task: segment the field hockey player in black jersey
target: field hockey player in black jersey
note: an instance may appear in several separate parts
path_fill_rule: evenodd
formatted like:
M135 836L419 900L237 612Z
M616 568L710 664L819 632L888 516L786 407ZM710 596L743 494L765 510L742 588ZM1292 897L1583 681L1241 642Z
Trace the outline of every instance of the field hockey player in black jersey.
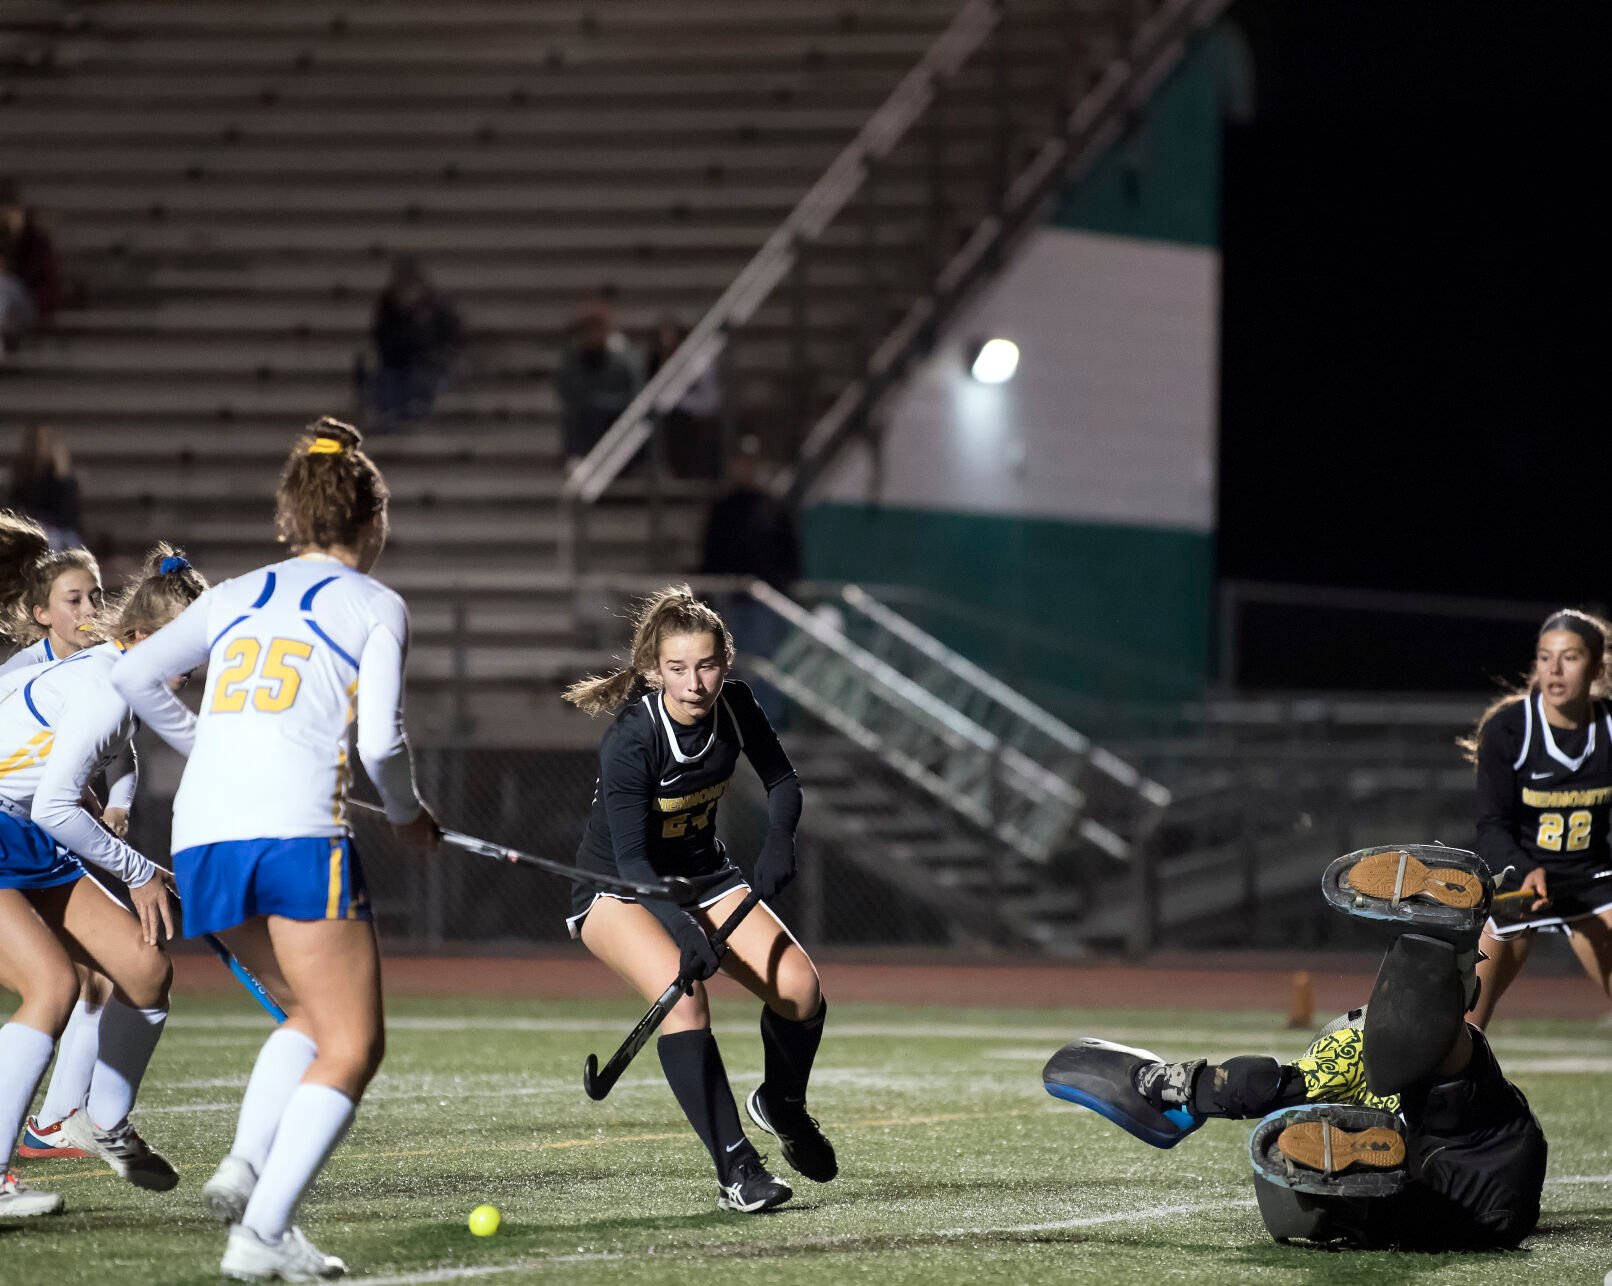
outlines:
M589 714L615 713L599 749L599 775L577 862L584 868L645 881L671 875L690 877L704 890L696 909L656 900L640 901L577 884L568 928L645 999L655 1000L678 973L693 980L689 993L667 1016L657 1047L666 1079L718 1171L718 1208L752 1214L779 1205L793 1195L746 1138L714 1036L703 981L720 969L763 1001L764 1081L745 1100L751 1121L778 1140L786 1162L806 1178L825 1183L838 1173L834 1150L806 1109L807 1084L827 1014L815 966L764 901L738 923L720 954L709 936L744 899L750 886L716 837L717 808L743 752L767 789L769 829L751 880L763 900L774 897L793 877L802 792L791 763L748 686L728 678L735 645L721 617L684 586L671 586L643 602L635 618L629 664L613 674L578 682L564 696Z
M1477 968L1483 988L1472 1021L1481 1028L1523 965L1539 932L1565 932L1581 965L1605 994L1612 995L1612 707L1607 669L1608 623L1581 611L1565 609L1546 619L1538 634L1533 670L1526 688L1499 699L1485 711L1472 737L1462 743L1477 765L1478 851L1496 873L1511 867L1479 946L1486 957Z

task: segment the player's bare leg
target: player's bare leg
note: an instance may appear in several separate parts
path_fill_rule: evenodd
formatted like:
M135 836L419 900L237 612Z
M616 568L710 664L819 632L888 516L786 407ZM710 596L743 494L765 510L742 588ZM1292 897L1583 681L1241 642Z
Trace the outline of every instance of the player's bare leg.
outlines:
M75 965L81 992L58 1043L56 1059L38 1115L28 1117L17 1153L24 1158L65 1160L87 1158L95 1154L73 1145L62 1133L61 1124L69 1115L86 1107L89 1088L99 1050L99 1023L112 991L111 981L98 971L82 965Z
M1570 940L1575 955L1587 974L1607 997L1612 998L1612 911L1603 915L1572 922Z
M807 1109L807 1085L827 1015L818 976L809 957L770 908L761 903L729 937L729 951L722 961L722 970L765 1003L761 1024L765 1061L765 1080L746 1099L746 1110L757 1126L778 1138L785 1159L797 1172L817 1182L826 1182L837 1176L837 1154ZM737 891L704 913L711 926L721 921L743 897L743 891Z
M23 1186L9 1171L12 1146L34 1092L47 1067L56 1038L64 1028L78 993L77 979L67 953L25 892L0 888L0 986L21 996L19 1006L0 1030L0 1219L54 1213L63 1206L60 1196Z
M75 961L106 976L113 986L100 1022L98 1049L85 1110L67 1117L62 1133L78 1147L94 1151L128 1181L148 1190L169 1191L180 1177L170 1164L148 1146L129 1120L141 1081L167 1021L172 968L164 949L146 941L140 922L91 879L81 879L72 885L35 895L35 904L47 921L57 926Z
M281 971L265 919L258 917L216 935L244 967L253 974L288 1016L270 1035L256 1058L242 1101L230 1150L201 1189L204 1203L211 1217L229 1224L239 1223L262 1171L286 1107L318 1051L294 989Z
M383 1010L378 949L372 922L333 920L300 921L272 915L266 922L274 963L264 971L285 984L313 1054L288 1099L238 1225L232 1228L222 1267L227 1276L264 1280L276 1275L336 1276L346 1271L342 1261L315 1248L292 1222L299 1203L350 1126L358 1101L384 1056Z
M695 982L689 995L668 1014L656 1047L667 1081L690 1123L706 1147L717 1172L719 1208L751 1213L773 1207L792 1196L792 1190L769 1173L744 1133L715 1038L710 1031L709 1006L705 986ZM657 999L680 970L681 953L665 927L641 905L600 897L591 907L580 931L583 944L647 1000ZM741 889L707 912L696 912L707 932L744 897ZM758 906L739 929L761 912Z
M581 928L581 940L590 953L614 971L645 1000L655 1001L680 970L680 953L673 939L656 918L641 905L602 896L593 903ZM694 983L690 993L671 1010L662 1024L662 1036L684 1031L709 1029L710 1021L706 991L703 983Z
M1494 937L1485 930L1480 940L1479 948L1483 958L1476 964L1476 974L1480 984L1479 1000L1467 1019L1481 1030L1486 1028L1500 999L1520 972L1531 951L1534 932L1528 931L1502 939Z

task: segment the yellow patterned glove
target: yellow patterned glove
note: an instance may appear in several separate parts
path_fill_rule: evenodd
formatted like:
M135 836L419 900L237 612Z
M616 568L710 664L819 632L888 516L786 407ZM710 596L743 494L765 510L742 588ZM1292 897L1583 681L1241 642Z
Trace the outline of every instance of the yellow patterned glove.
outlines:
M1347 1103L1397 1113L1401 1102L1398 1095L1379 1096L1370 1092L1367 1086L1363 1056L1364 1036L1361 1027L1345 1027L1318 1038L1295 1064L1303 1076L1307 1098L1313 1102Z

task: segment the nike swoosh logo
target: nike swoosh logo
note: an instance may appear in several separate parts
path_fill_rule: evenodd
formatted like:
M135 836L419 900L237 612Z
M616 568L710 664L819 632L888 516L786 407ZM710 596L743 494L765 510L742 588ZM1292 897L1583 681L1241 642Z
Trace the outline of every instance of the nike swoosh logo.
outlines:
M1542 780L1553 776L1552 772L1547 771L1542 773L1531 773L1530 776L1532 780Z
M673 784L679 780L683 774L679 773L667 778L662 778L659 784L664 787Z
M730 1153L735 1150L745 1141L741 1139L732 1144L725 1147L724 1151Z

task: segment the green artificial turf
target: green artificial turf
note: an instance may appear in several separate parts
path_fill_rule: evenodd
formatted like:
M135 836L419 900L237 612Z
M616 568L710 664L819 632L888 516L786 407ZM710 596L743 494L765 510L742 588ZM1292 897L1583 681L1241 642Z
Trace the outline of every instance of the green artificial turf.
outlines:
M1304 1042L1266 1013L902 1009L836 1004L820 1059L811 1102L840 1151L841 1178L822 1187L799 1180L794 1201L767 1216L719 1214L709 1166L662 1081L653 1049L646 1050L603 1105L587 1101L579 1085L584 1055L610 1053L641 1011L635 1004L396 1000L390 1005L389 1055L349 1137L304 1208L301 1221L319 1246L348 1260L353 1280L370 1282L699 1283L710 1277L755 1284L1134 1282L1600 1282L1612 1266L1612 1116L1606 1112L1612 1040L1602 1025L1534 1022L1499 1023L1495 1047L1543 1120L1552 1148L1541 1231L1516 1255L1406 1255L1288 1249L1271 1244L1253 1208L1244 1123L1212 1122L1172 1152L1152 1150L1095 1116L1049 1099L1038 1081L1042 1061L1072 1035L1097 1033L1174 1056L1297 1052ZM176 1192L146 1195L115 1179L97 1162L19 1162L24 1178L64 1193L67 1214L0 1225L0 1281L38 1284L214 1282L224 1233L202 1215L198 1189L229 1145L238 1099L267 1022L244 1000L182 1000L146 1080L136 1123L184 1172ZM740 1098L760 1077L755 1005L718 1002L716 1028ZM464 1220L483 1201L500 1206L505 1224L494 1238L472 1238Z

